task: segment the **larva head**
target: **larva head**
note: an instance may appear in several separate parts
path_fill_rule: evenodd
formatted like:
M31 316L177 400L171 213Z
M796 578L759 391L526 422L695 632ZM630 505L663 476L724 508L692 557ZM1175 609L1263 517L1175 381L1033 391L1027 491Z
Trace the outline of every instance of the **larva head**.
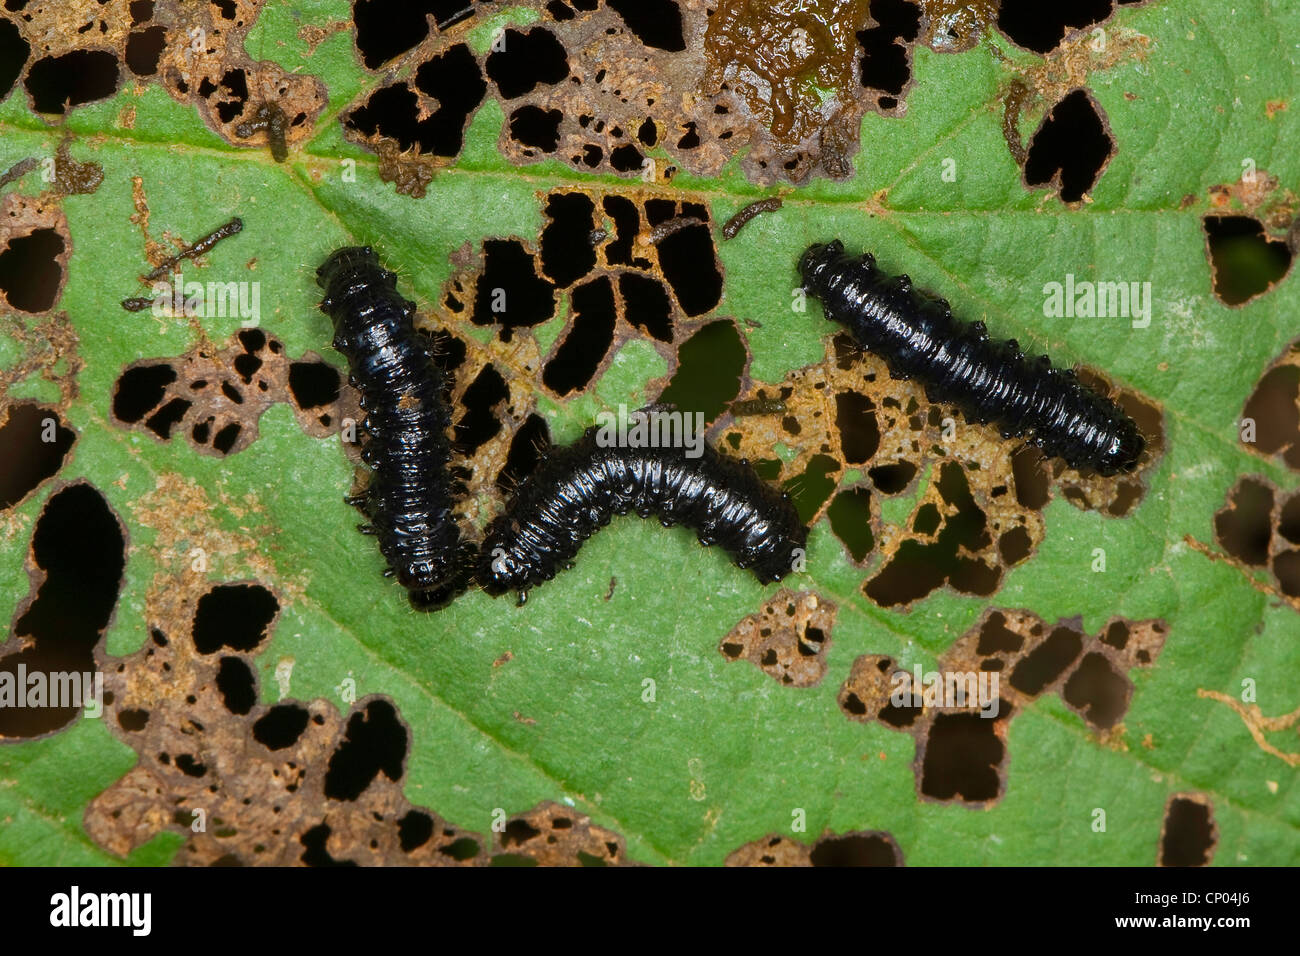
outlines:
M854 256L847 255L839 239L825 244L816 244L808 248L801 258L799 266L804 290L821 300L826 317L844 323L843 303L847 297L852 298L855 294L855 288L865 282L871 282L876 275L877 269L874 257L870 253Z
M527 571L522 565L517 553L502 546L503 534L493 533L494 529L490 527L479 555L475 577L479 585L491 596L497 596L529 583Z
M799 268L804 287L813 294L819 297L823 295L829 279L829 273L834 270L835 263L844 255L843 245L838 239L825 244L815 244L808 248L800 259Z
M348 311L340 308L352 296L363 291L377 281L394 287L396 279L395 275L382 267L374 250L368 246L342 247L332 253L317 270L317 283L325 292L320 308L335 320L336 329L342 312Z
M347 277L358 270L375 270L381 268L378 259L372 248L368 246L341 247L332 253L316 271L318 285L329 292L338 279Z
M1129 473L1135 470L1145 449L1145 441L1133 420L1124 418L1113 435L1111 443L1097 464L1097 470L1100 475L1108 477L1120 473Z
M420 559L408 561L397 569L396 578L403 587L411 591L427 591L438 587L453 573L447 561L430 557L425 557Z
M478 551L471 543L462 541L452 561L424 561L418 573L418 587L408 587L410 604L414 609L427 612L443 608L466 589L473 572L473 563Z

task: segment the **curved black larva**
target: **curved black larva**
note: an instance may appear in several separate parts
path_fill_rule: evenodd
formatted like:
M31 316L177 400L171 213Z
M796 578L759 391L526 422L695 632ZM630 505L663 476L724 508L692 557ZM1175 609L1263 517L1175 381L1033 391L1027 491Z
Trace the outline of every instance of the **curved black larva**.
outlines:
M552 449L537 470L520 484L505 513L490 524L480 553L477 580L490 595L515 590L522 605L528 589L551 579L559 569L568 566L585 540L617 514L657 515L664 526L681 524L694 530L703 545L717 544L730 553L738 567L750 569L763 584L782 579L802 559L808 533L788 496L766 485L746 462L728 458L704 443L700 457L689 458L684 448L645 448L601 447L593 427L574 445Z
M326 292L319 307L334 320L334 346L349 360L350 380L359 390L366 417L362 425L370 437L362 455L374 472L366 492L347 501L362 507L372 523L360 529L376 536L389 570L409 592L412 605L424 611L441 606L465 588L472 566L473 549L463 543L452 510L452 483L448 468L450 446L446 433L450 415L443 398L443 376L419 339L412 322L414 305L397 293L394 274L382 268L371 247L349 247L336 250L317 271L317 282Z
M1146 444L1138 428L1115 402L1080 383L1072 370L1053 367L1047 356L1026 357L1015 340L991 341L983 322L965 323L953 317L947 301L918 295L907 276L891 277L879 271L871 254L849 257L839 241L809 247L799 263L805 289L822 301L825 316L845 326L863 347L881 356L895 378L920 380L930 401L955 405L969 422L996 424L1004 438L1025 437L1048 457L1060 457L1075 469L1092 469L1104 476L1135 470Z

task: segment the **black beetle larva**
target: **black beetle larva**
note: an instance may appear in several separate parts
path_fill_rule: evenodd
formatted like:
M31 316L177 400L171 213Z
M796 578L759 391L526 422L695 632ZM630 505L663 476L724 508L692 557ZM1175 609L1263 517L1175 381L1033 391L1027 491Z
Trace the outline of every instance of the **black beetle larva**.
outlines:
M907 276L890 276L879 270L872 255L848 256L839 240L809 247L799 264L805 290L820 299L826 316L846 327L860 345L883 358L895 378L917 378L931 402L955 405L969 422L995 424L1004 438L1023 437L1049 457L1059 456L1075 469L1092 469L1104 476L1135 470L1146 444L1135 422L1111 399L1080 383L1072 370L1054 367L1046 356L1026 357L1015 340L993 341L982 322L965 323L955 318L945 300L925 297L914 290Z
M528 589L550 579L575 556L584 541L614 516L633 512L643 518L656 515L664 526L680 524L695 530L702 544L722 546L739 567L750 569L763 584L779 580L795 567L803 555L808 533L789 496L765 484L747 462L724 456L703 442L700 456L692 458L681 447L603 447L598 440L598 429L592 427L573 445L551 449L536 471L521 483L505 513L490 524L480 553L477 580L488 593L496 595L515 589L523 602Z
M395 274L383 269L371 247L349 247L336 250L317 271L318 284L326 291L320 307L334 320L334 346L348 359L352 382L360 391L369 440L362 455L374 472L369 487L349 503L360 505L372 522L361 530L376 535L390 572L409 591L412 605L423 610L441 606L465 588L472 566L473 549L462 541L453 513L452 479L449 472L450 446L446 433L450 415L443 398L443 376L413 327L414 305L397 293Z

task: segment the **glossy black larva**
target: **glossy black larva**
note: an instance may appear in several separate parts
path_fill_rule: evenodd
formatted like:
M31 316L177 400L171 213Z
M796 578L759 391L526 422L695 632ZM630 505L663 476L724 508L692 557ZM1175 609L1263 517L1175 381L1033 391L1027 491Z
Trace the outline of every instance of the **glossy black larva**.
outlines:
M586 539L616 516L632 512L643 518L655 515L665 527L680 524L693 529L704 546L717 544L731 554L737 566L750 569L763 584L782 579L802 560L808 532L788 496L764 483L747 462L726 457L704 443L694 459L681 447L603 447L598 440L599 430L592 427L576 444L551 449L536 471L519 485L506 511L489 526L479 555L477 582L491 595L517 591L521 605L529 589L547 581L570 563Z
M383 269L371 247L349 247L336 250L317 271L318 284L326 291L320 307L334 321L334 346L348 359L351 382L359 389L365 417L362 425L369 437L362 454L374 473L364 493L347 501L362 508L371 521L360 529L376 536L389 570L409 592L412 605L424 611L441 606L465 588L472 570L473 548L463 542L453 515L452 480L448 469L450 446L446 433L450 414L445 402L443 376L413 326L414 305L397 293L395 274Z
M1146 445L1137 425L1114 401L1080 383L1072 370L1054 367L1046 356L1024 356L1015 340L991 341L983 322L966 323L954 318L946 300L925 297L914 290L907 276L889 276L879 270L872 255L848 256L839 240L808 248L799 264L805 290L821 300L825 316L845 326L861 346L883 358L895 378L917 378L931 401L956 406L969 422L995 424L1004 438L1023 437L1049 457L1061 457L1069 466L1107 476L1135 469Z

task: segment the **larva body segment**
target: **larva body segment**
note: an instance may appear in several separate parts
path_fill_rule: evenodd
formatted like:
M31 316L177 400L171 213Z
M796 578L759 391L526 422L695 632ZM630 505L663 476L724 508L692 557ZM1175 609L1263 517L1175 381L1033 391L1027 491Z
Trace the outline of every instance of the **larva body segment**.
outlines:
M448 468L451 447L446 435L450 414L443 398L443 376L413 327L414 305L397 293L395 274L383 269L371 247L349 247L336 250L317 271L318 284L325 290L320 309L334 320L334 345L349 362L352 383L360 390L365 419L361 424L370 437L362 456L373 471L370 485L357 500L372 523L364 530L375 535L392 574L409 591L412 605L424 610L441 606L465 588L471 566L452 511L452 483Z
M1004 438L1023 437L1049 457L1061 457L1072 467L1106 476L1135 470L1146 444L1136 424L1115 402L1079 382L1072 370L1054 367L1046 356L1026 357L1014 340L990 340L983 322L966 323L954 318L946 300L930 298L914 291L907 276L890 277L879 270L871 254L849 257L838 240L810 247L801 258L800 270L806 291L820 299L826 316L844 326L860 345L883 358L895 378L917 378L932 402L954 405L970 423L994 423Z
M505 513L490 524L480 553L477 580L493 596L514 589L523 601L528 590L552 578L558 570L569 565L587 538L617 515L634 513L643 518L655 515L665 527L680 524L693 529L704 546L721 545L739 567L751 570L762 584L779 580L795 567L806 545L807 531L788 496L764 483L747 463L726 457L704 443L700 457L688 457L684 448L643 448L601 447L593 427L574 445L552 449L539 467L518 488Z

